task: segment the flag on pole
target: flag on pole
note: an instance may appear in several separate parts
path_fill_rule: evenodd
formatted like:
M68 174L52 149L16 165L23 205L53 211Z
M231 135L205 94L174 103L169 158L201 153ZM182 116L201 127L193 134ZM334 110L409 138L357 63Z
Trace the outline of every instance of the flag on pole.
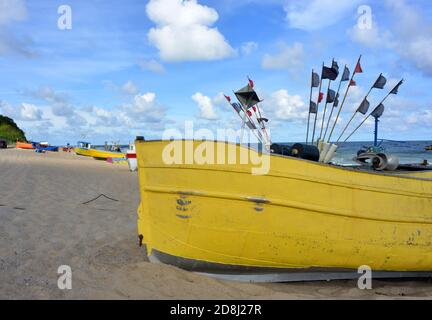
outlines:
M363 70L361 66L360 61L358 61L357 66L356 64L355 71L353 72L358 73L363 73Z
M238 103L236 102L231 104L233 108L234 108L237 113L241 113L240 112L242 109L241 105Z
M339 67L337 62L333 59L332 63L332 67L331 68L337 72L338 75L339 73Z
M350 78L350 71L347 66L345 66L344 71L342 76L341 81L348 81Z
M373 86L373 88L382 89L383 89L387 81L387 80L381 73L380 75L376 81Z
M338 107L339 103L339 93L338 93L335 98L334 103L334 107Z
M357 111L358 112L362 113L364 115L367 113L370 105L369 101L366 99L365 98L358 108Z
M257 129L255 125L249 120L246 122L246 126L247 125L249 129L253 130Z
M314 88L315 88L319 87L320 79L318 74L314 72L312 72L312 82L311 86Z
M248 76L249 86L252 88L254 88L254 84L253 80L251 80Z
M394 95L398 94L399 87L403 84L404 80L402 79L390 93L391 94L396 94Z
M337 78L338 74L338 70L333 68L331 68L324 66L322 70L322 79L328 79L333 81Z
M380 118L382 115L385 109L384 105L382 104L381 104L375 108L371 114L371 116L375 117L376 118Z
M315 102L311 101L310 100L310 104L309 113L314 114L318 113L317 112L317 104Z
M319 94L318 103L321 103L324 97L324 93L320 92Z
M248 109L253 106L261 102L261 101L254 89L252 88L250 82L248 85L241 89L234 93L236 94L237 99L241 102L243 106Z
M356 81L352 80L351 79L349 86L356 86L357 85Z
M329 88L327 95L327 97L326 102L329 103L333 103L335 101L336 93L334 90L330 89Z
M229 103L231 103L231 97L229 96L224 95L224 96Z

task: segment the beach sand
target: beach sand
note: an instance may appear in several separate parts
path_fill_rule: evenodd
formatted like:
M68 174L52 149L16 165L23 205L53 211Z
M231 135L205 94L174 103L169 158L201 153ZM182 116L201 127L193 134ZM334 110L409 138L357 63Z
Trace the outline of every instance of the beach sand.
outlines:
M0 151L0 299L298 299L355 298L378 299L401 298L432 298L432 282L427 280L399 280L373 281L373 290L358 290L356 281L266 284L257 284L222 281L191 273L170 266L148 263L142 249L137 246L136 214L139 198L137 174L129 172L127 166L115 165L66 153L37 154L31 151L9 149ZM69 265L72 269L72 290L60 290L57 285L58 276L57 270L60 265ZM102 194L107 195L94 201L83 204Z

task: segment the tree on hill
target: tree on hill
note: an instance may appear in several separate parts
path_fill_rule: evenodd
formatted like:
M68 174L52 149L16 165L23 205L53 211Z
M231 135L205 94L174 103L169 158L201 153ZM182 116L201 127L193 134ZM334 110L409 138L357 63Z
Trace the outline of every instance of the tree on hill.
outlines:
M25 135L24 131L20 129L12 119L4 116L0 115L0 139L6 140L8 143L12 143L18 140L21 141L27 141Z

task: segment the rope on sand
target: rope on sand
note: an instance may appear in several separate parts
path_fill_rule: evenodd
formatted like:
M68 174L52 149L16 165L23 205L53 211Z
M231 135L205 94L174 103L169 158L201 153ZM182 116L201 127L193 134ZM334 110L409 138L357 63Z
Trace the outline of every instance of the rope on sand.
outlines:
M108 199L113 201L118 202L119 200L109 197L104 194L100 194L100 195L86 202L82 203L84 205L88 204L100 198L100 197L104 197Z

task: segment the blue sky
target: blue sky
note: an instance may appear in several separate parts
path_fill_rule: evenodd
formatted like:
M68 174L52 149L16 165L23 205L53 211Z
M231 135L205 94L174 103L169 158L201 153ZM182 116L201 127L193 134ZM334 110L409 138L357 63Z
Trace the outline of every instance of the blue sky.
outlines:
M359 55L363 54L362 65L365 72L356 76L358 86L351 91L337 133L364 97L366 91L381 72L388 78L385 90L374 90L370 98L371 105L375 104L402 78L406 79L399 94L388 99L381 123L381 137L396 140L430 140L432 117L432 22L432 4L427 0L360 1L330 0L293 1L287 0L256 1L252 0L186 1L178 0L72 1L0 0L0 113L13 117L32 140L46 140L56 144L74 143L81 139L99 143L116 140L126 143L141 135L151 139L160 138L165 129L183 128L185 119L194 121L195 128L240 128L239 120L222 98L221 93L229 94L245 85L249 76L255 81L257 93L265 100L260 107L269 119L273 141L304 141L305 135L311 69L319 70L323 61L328 65L334 57L341 67L346 64L352 69ZM57 23L59 18L58 7L65 4L71 7L72 30L59 30ZM360 29L357 21L366 15L357 13L362 4L371 8L372 25L371 29ZM368 122L352 139L369 141L372 137L372 124ZM354 124L362 120L359 115Z

